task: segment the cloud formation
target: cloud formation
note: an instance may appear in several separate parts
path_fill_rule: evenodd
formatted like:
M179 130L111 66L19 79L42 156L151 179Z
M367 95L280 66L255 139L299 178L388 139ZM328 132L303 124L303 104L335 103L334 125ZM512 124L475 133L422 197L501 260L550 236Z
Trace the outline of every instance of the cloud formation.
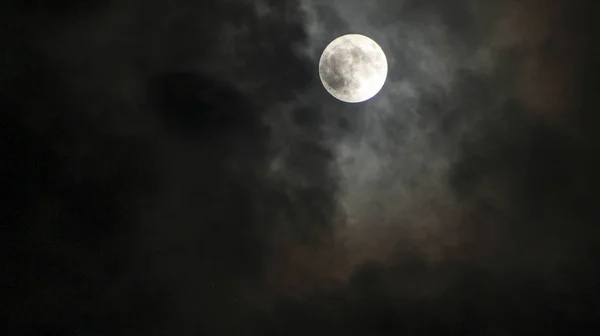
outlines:
M595 85L596 61L589 49L594 37L582 37L582 22L591 22L592 14L584 15L565 2L394 1L128 1L101 4L31 5L20 3L8 8L2 18L15 34L5 34L6 56L1 79L5 165L3 176L8 190L2 212L10 232L1 241L7 257L6 313L15 332L69 334L302 334L448 334L591 333L597 326L597 215L598 159ZM375 98L363 104L343 104L328 95L318 80L317 64L320 52L334 37L354 31L374 38L386 52L390 70L387 83Z

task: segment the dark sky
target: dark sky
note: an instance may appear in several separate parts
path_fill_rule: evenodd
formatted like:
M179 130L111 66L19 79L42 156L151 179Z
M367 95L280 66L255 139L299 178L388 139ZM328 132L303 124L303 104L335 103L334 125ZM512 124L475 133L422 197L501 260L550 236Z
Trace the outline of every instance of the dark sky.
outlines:
M489 0L226 0L14 1L0 5L1 203L0 327L9 335L595 335L600 331L600 146L598 16L596 1ZM386 53L390 73L379 95L361 104L342 103L325 92L317 74L319 54L332 39L347 33L363 33L378 42Z

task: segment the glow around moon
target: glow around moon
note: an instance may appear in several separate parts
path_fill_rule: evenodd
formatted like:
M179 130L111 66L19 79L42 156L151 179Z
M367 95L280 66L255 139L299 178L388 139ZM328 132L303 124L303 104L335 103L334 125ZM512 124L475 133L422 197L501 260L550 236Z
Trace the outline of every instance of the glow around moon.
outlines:
M358 34L347 34L339 37L332 41L324 50L319 63L319 75L325 89L334 97L344 102L353 103L363 102L375 96L382 88L386 80L388 69L387 59L381 47L374 41L368 37Z

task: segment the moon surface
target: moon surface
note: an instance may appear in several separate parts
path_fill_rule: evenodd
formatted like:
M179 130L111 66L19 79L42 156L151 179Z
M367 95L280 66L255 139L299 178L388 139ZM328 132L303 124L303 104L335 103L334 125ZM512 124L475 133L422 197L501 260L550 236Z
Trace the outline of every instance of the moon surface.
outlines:
M319 74L322 84L329 93L339 100L350 103L359 103L372 98L381 90L386 80L388 69L387 59L381 47L369 37L358 34L347 34L334 39L324 50L319 61Z

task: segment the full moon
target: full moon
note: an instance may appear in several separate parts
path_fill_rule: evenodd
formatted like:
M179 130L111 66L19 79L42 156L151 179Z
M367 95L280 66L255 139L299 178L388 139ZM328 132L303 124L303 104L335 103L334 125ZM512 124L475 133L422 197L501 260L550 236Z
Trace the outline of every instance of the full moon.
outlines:
M359 103L372 98L381 90L386 80L388 69L387 59L381 47L374 41L368 37L358 34L349 34L338 37L329 44L322 53L319 63L319 76L324 87L334 97L342 101L350 103Z

